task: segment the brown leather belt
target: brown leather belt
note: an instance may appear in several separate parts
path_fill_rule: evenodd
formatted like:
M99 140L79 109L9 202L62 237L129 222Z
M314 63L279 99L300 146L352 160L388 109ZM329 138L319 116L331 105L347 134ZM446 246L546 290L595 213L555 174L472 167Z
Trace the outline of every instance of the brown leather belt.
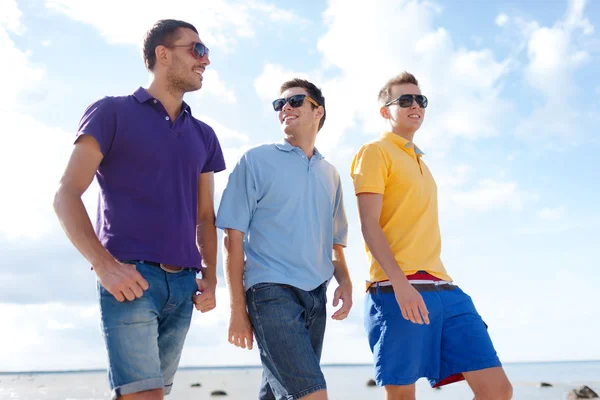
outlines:
M432 284L413 284L412 286L419 292L432 292L445 290L447 291L454 290L458 288L458 286L451 284L442 284L438 285ZM368 290L370 294L385 293L394 293L393 286L389 285L384 286L380 285L373 284Z
M178 273L185 270L193 271L195 270L194 268L182 267L177 267L164 264L150 261L138 260L129 260L125 261L121 261L124 263L129 263L134 264L139 262L145 264L161 268L164 271L168 273Z

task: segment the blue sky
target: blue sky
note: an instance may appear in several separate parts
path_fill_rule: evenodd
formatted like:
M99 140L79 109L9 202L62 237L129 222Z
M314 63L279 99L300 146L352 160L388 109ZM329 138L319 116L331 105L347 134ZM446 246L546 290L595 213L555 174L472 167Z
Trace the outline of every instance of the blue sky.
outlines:
M362 143L378 136L385 127L377 110L376 93L388 78L406 69L416 75L430 103L422 128L415 138L438 183L444 262L450 274L472 297L488 325L500 356L505 361L600 359L600 346L595 338L600 328L596 280L600 275L597 255L600 193L597 126L600 122L599 3L585 0L536 2L500 1L328 1L283 2L210 0L169 2L149 1L3 0L0 4L0 88L0 116L4 122L0 135L0 248L1 260L0 312L3 317L0 333L0 370L104 368L105 354L100 334L93 273L65 237L51 208L53 194L69 153L79 119L87 105L103 95L125 95L150 82L140 55L142 35L159 18L180 18L195 24L212 54L201 91L185 96L195 116L212 125L221 141L230 169L245 150L258 144L280 140L281 132L270 104L283 80L296 76L308 78L322 88L327 101L328 118L316 144L342 175L350 230L347 258L355 286L355 306L348 320L329 322L322 361L329 363L370 362L370 354L362 326L363 281L368 277L349 169L352 157ZM182 365L224 365L259 364L258 352L237 350L226 341L228 301L224 279L220 279L216 311L195 315L182 359ZM94 217L97 189L95 183L83 198ZM216 175L218 201L230 170Z

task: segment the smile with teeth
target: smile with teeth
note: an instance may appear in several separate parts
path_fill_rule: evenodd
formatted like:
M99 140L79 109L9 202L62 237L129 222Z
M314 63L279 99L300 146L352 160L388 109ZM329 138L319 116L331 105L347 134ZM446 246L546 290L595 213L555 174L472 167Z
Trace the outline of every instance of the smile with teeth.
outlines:
M199 75L202 75L204 71L204 69L202 68L198 68L200 69L194 69L193 72Z
M408 115L409 118L414 119L419 119L421 118L420 115L416 114L412 114Z
M283 117L283 122L286 122L290 120L294 120L298 117L296 116L291 115L287 115Z

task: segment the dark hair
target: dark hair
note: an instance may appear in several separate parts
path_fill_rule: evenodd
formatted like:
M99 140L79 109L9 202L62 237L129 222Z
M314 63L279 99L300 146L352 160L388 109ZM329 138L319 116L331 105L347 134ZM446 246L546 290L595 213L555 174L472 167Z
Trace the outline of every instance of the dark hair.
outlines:
M378 101L383 104L388 103L391 99L391 90L393 86L404 84L413 84L417 86L419 85L417 80L414 75L405 71L400 74L388 80L381 90L379 92L378 97Z
M171 19L158 20L151 29L145 34L143 45L143 56L146 67L149 71L152 71L156 62L156 58L155 51L156 47L161 45L165 46L169 46L179 38L178 29L183 28L190 29L196 33L198 33L197 29L191 24L183 21Z
M310 97L323 107L324 111L323 116L319 123L318 132L324 124L326 117L325 99L322 94L321 90L315 85L309 81L297 78L287 81L281 85L280 89L280 93L282 93L289 89L297 87L305 89ZM313 109L317 107L310 103Z

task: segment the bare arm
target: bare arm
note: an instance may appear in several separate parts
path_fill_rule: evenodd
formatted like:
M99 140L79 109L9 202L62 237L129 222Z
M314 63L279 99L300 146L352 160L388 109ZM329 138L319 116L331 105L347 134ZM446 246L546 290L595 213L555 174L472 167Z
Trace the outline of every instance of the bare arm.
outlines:
M202 312L210 311L216 307L216 297L215 299L217 281L216 272L217 244L217 234L215 224L214 201L214 172L207 172L200 175L198 186L198 199L197 228L196 239L198 248L202 258L202 279L197 280L198 290L202 293L194 298L196 308Z
M383 198L383 194L373 193L361 193L357 195L359 215L361 226L361 230L366 243L373 256L386 274L392 285L404 318L416 323L429 323L427 310L420 294L411 286L402 270L398 265L392 252L386 237L379 223L381 213Z
M243 282L244 264L244 252L243 245L244 233L240 231L232 229L225 229L224 250L225 272L227 282L229 290L231 311L228 338L229 342L238 347L252 349L253 343L253 336L252 327L247 313L246 304L245 291Z
M78 140L75 146L54 198L54 209L63 228L68 237L73 244L92 266L103 286L120 301L131 300L142 296L144 290L148 289L148 284L133 266L124 267L104 248L97 238L81 197L90 185L103 157L98 144L94 138L88 135L82 135Z
M344 255L343 246L338 244L334 244L333 249L333 254L334 276L339 285L334 294L333 306L336 307L341 299L343 306L335 312L332 316L333 319L342 320L346 318L352 307L353 302L352 299L352 285L349 273Z
M103 158L99 145L93 137L84 134L77 142L71 155L65 171L62 176L54 200L54 209L65 232L73 244L94 268L114 262L114 259L102 245L97 238L81 197L89 187Z

